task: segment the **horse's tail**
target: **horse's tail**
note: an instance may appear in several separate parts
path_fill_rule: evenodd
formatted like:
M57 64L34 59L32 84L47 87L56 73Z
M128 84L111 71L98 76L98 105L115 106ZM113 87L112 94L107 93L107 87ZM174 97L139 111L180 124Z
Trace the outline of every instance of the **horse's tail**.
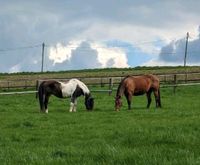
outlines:
M44 95L44 90L43 83L41 83L38 88L38 90L37 94L39 98L40 109L43 110L44 106L44 98L45 100Z

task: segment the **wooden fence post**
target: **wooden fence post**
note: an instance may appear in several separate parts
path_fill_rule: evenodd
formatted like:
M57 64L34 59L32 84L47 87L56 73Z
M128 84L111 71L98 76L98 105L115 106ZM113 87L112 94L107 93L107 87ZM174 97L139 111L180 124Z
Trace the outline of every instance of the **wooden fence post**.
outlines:
M8 91L10 87L8 86L10 86L10 82L8 81L7 80L8 87L7 85Z
M164 75L164 83L166 83L166 75Z
M109 95L113 94L112 93L113 85L113 78L109 78L109 88L110 92L109 90Z
M24 89L27 89L27 80L25 80L25 84Z
M175 95L177 84L177 75L174 75L174 84L173 91Z
M187 83L188 75L189 74L185 73L185 83Z
M36 90L37 92L40 84L39 81L40 80L36 80Z
M101 89L104 85L103 84L103 78L101 76L101 83L100 81L101 85Z

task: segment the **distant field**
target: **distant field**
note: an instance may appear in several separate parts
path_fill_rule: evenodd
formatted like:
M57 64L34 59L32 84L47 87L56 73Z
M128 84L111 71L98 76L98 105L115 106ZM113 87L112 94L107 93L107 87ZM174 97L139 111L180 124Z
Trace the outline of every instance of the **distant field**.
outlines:
M38 102L33 94L26 95L4 96L0 96L0 160L1 164L75 164L91 164L108 165L112 164L116 165L121 164L153 164L200 164L200 119L200 86L190 86L186 87L178 87L175 96L172 88L161 88L161 96L163 107L162 109L155 109L155 104L153 99L150 110L146 110L146 96L134 97L132 110L128 112L126 103L123 99L123 107L120 112L114 112L114 98L115 92L110 96L106 93L93 93L95 100L95 108L93 112L87 112L83 104L83 98L78 99L78 108L76 113L69 113L69 100L61 100L51 96L49 106L49 114L40 114Z
M180 66L178 67L146 67L126 68L116 68L96 69L76 70L69 71L51 72L38 73L30 72L7 74L0 73L0 80L14 80L29 79L38 80L36 79L51 78L63 78L82 77L97 77L116 76L136 75L143 74L168 74L183 73L188 72L186 73L195 72L200 72L200 67L198 66L189 66L185 68Z
M88 85L89 84L107 85L111 84L110 78L112 77L112 83L117 84L120 82L121 78L130 75L154 74L158 74L162 84L171 84L175 82L179 83L200 82L200 67L196 66L188 67L182 67L147 67L125 68L116 68L94 69L79 70L65 71L55 72L33 73L34 72L20 73L6 74L0 73L0 92L7 91L15 90L20 88L24 90L35 90L36 82L37 80L52 79L58 79L79 78ZM176 82L175 79L175 74L176 76Z

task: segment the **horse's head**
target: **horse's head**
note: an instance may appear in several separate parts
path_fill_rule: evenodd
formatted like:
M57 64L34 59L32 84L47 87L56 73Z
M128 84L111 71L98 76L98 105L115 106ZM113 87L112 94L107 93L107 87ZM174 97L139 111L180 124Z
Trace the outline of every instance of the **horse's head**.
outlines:
M116 96L115 101L115 110L118 111L119 111L119 110L122 105L121 96Z
M94 98L93 98L90 96L86 96L85 99L85 105L87 110L92 110L94 106Z

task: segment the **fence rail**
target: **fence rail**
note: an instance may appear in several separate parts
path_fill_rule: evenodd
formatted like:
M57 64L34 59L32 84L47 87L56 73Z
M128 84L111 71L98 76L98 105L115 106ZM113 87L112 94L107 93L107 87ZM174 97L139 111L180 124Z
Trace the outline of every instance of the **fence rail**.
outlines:
M187 84L173 84L169 85L171 84L165 85L161 85L161 88L173 87L174 91L173 89L174 93L176 92L176 88L182 86L191 86L200 85L200 83L189 83ZM23 94L32 94L37 93L37 90L33 91L22 91L18 92L20 91L14 92L0 92L0 95L8 95ZM117 88L111 88L113 89L109 89L105 90L107 89L101 90L103 89L97 90L91 90L91 92L104 92L109 94L109 96L112 92L117 90Z
M193 84L199 85L200 81L200 73L180 73L178 74L165 74L157 75L159 78L161 82L161 86L165 87L169 86L174 87L174 93L177 86L190 85L195 85ZM109 92L111 93L115 85L118 85L119 83L124 77L120 76L121 77L83 77L77 78L82 81L90 87L91 86L99 86L101 87L108 86L107 90L103 90L103 89L97 91L102 92L100 91L106 92L104 91ZM6 92L11 90L12 89L35 89L37 83L40 81L48 80L49 79L37 80L25 79L23 80L0 80L0 90L3 91L7 91L5 92L1 92L6 94ZM67 81L71 78L63 79L57 78L53 80L66 81Z

